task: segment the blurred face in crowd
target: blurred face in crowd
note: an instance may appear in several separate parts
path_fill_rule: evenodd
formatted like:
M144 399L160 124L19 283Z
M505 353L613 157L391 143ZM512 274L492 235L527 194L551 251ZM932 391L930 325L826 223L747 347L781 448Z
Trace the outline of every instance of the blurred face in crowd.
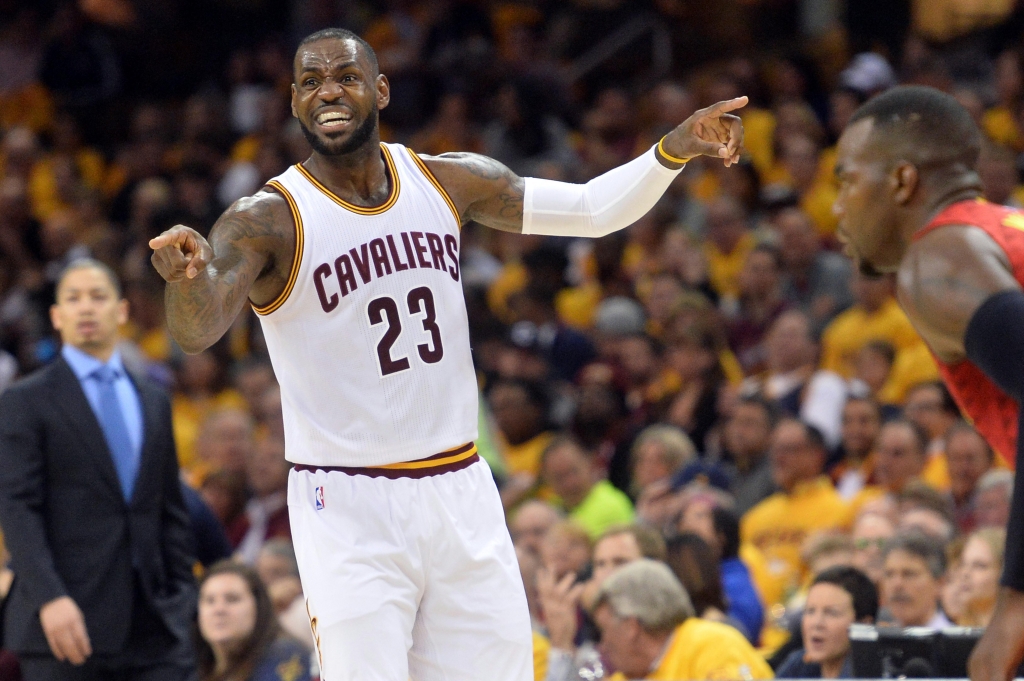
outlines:
M255 626L257 611L255 598L244 579L236 574L224 573L208 578L200 591L198 607L198 623L200 634L213 648L228 651L236 649L250 636Z
M512 383L502 383L495 386L489 395L489 403L496 422L503 436L512 445L522 444L540 433L542 415L536 405L531 403L529 395L522 386Z
M599 585L619 568L642 557L641 551L633 534L627 531L607 536L598 541L594 548L592 561L593 567L593 583Z
M726 423L724 433L726 449L735 457L744 461L758 460L768 449L771 433L771 424L769 416L764 407L758 404L740 402L735 408L731 416Z
M974 505L976 526L980 528L987 527L1006 527L1009 518L1011 485L1008 481L1006 484L1000 484L978 492L976 496Z
M739 277L739 283L742 294L757 300L763 299L777 292L779 280L779 271L775 258L772 254L762 250L755 250L749 254Z
M904 413L906 418L916 423L926 431L929 437L933 439L942 437L955 420L956 417L943 411L943 402L941 390L937 385L924 385L911 390L907 395L904 406Z
M906 484L920 475L926 463L926 455L912 429L905 423L894 422L883 426L879 434L876 450L875 476L879 484L895 492L902 490Z
M541 544L540 555L541 562L552 574L556 581L571 573L579 574L590 559L591 553L589 544L585 537L570 531L561 525L556 525L551 528L544 538Z
M543 472L544 480L563 501L569 509L575 508L583 501L595 483L594 467L590 456L574 443L566 442L548 451L544 459Z
M510 524L510 533L515 545L522 548L536 556L540 556L540 548L545 535L551 527L557 523L559 519L558 513L549 505L540 501L532 500L524 503L515 514Z
M946 453L951 483L951 492L957 503L966 503L972 495L979 480L992 465L992 454L983 438L976 431L958 430L951 434L947 441Z
M622 618L615 614L607 604L602 604L594 613L595 621L601 631L601 641L599 648L611 666L626 677L637 679L644 678L650 673L653 660L644 655L641 643L646 635L636 617Z
M880 514L869 513L861 516L854 525L852 536L854 551L852 565L866 574L877 586L883 577L883 558L882 549L886 541L890 539L895 533L895 526L886 518Z
M285 556L280 555L271 551L263 550L259 553L255 566L254 566L264 584L268 586L281 579L293 577L297 576L295 564Z
M766 338L766 345L769 367L772 372L785 373L798 369L814 361L816 346L812 340L809 321L805 315L796 311L790 311L779 316L770 328Z
M788 420L780 423L773 432L770 452L772 468L772 476L775 484L785 491L791 491L797 483L815 478L822 473L823 453L811 443L804 428L799 422Z
M372 140L377 129L379 109L386 107L390 98L389 86L386 78L378 73L363 47L354 40L324 39L303 46L295 56L294 69L295 81L292 86L292 114L298 119L307 140L314 151L323 156L338 156L350 153L362 147Z
M887 606L900 626L925 626L935 614L942 584L941 580L932 575L924 558L904 550L893 550L888 555L884 563L883 576L881 587L883 603Z
M855 613L852 596L848 592L837 585L829 583L820 583L812 586L809 591L802 618L802 625L805 655L803 661L831 666L841 665L849 651L848 627L855 622Z
M237 410L225 410L211 415L203 424L196 442L196 447L200 458L216 469L244 472L247 457L253 446L253 426L251 418L244 412Z
M651 346L649 339L640 335L626 337L621 341L619 349L619 359L623 369L634 384L641 384L651 379L656 373L658 369L658 359Z
M277 492L282 492L287 489L288 476L291 465L285 458L285 449L283 441L270 437L265 437L247 455L246 470L250 486L257 497L264 497Z
M68 271L58 287L55 304L50 308L51 323L60 334L63 343L77 348L104 361L111 356L118 340L118 327L128 320L128 303L119 297L113 283L103 270L93 267L82 267Z
M900 531L916 530L926 535L944 542L950 541L954 533L953 525L946 517L934 509L921 507L908 509L901 514L898 525Z
M669 463L667 448L663 443L651 438L642 443L635 453L633 474L632 479L636 489L642 490L653 483L670 477L676 471Z
M710 498L703 496L697 496L689 501L684 508L677 528L680 533L693 533L699 536L712 547L717 549L719 545L718 537L715 530L713 512L716 504Z
M973 613L989 613L993 610L999 587L999 581L1002 565L987 541L977 536L972 536L965 545L961 560L961 568L958 575L961 581L967 606Z
M780 249L784 263L788 268L801 269L810 265L820 249L820 240L809 217L800 208L790 208L780 211L774 222L774 226L779 236L780 242Z
M844 405L842 413L841 434L843 448L846 455L862 461L872 450L879 433L881 424L880 414L877 407L870 401L858 399L851 399Z

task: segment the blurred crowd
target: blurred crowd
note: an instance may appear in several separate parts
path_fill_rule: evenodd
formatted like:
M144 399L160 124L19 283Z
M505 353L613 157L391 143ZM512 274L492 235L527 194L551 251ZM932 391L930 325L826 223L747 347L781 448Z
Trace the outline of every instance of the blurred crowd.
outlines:
M359 31L375 49L394 94L381 119L382 137L428 154L468 150L490 155L522 175L581 182L634 158L700 106L745 94L746 152L737 167L702 159L691 162L655 209L627 230L591 242L506 234L468 223L462 231L462 271L480 392L480 453L490 464L505 504L536 628L537 679L620 670L644 677L663 657L636 658L643 635L664 646L656 626L601 638L600 603L616 607L644 584L689 599L688 615L732 626L777 672L839 676L847 663L846 625L854 621L929 626L986 624L994 606L1013 480L1007 452L994 452L963 418L940 381L933 358L893 298L893 280L858 276L836 242L834 141L859 104L896 83L926 84L953 93L987 134L979 168L989 201L1015 206L1024 201L1024 17L1010 0L825 3L808 0L738 0L710 5L679 0L485 0L263 3L105 0L78 3L0 1L0 389L56 357L59 347L48 317L56 275L75 258L92 255L118 271L131 309L120 349L127 365L164 383L173 396L174 429L183 476L213 515L199 536L206 565L229 555L256 570L223 564L205 576L204 592L245 587L310 654L313 647L289 537L281 400L255 315L247 309L213 349L186 356L169 337L163 316L163 282L150 265L147 240L179 222L207 234L222 210L311 153L288 107L295 38L331 22ZM623 564L643 559L639 574L609 582Z

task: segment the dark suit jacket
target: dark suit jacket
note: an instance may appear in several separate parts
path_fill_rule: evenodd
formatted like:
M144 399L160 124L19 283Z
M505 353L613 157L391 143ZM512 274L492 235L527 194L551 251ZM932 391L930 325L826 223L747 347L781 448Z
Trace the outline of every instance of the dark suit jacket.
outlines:
M193 539L180 488L176 452L172 435L170 402L163 390L132 376L143 408L144 436L139 473L130 502L125 500L104 435L75 374L62 357L0 393L0 521L16 578L6 605L4 630L7 648L20 653L50 653L37 615L42 604L67 594L81 607L94 653L120 653L128 637L136 594L135 573L145 598L179 641L187 640L196 597L192 565Z

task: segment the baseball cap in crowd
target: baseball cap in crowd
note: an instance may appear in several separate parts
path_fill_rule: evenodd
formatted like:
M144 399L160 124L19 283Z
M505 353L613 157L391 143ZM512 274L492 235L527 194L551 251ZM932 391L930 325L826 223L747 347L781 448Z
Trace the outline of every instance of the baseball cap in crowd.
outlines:
M615 296L605 299L600 303L596 312L595 328L599 333L615 336L625 336L644 332L646 322L643 307L636 301L630 298L622 296Z
M674 475L671 481L671 487L673 491L682 489L692 482L697 481L709 486L726 492L730 491L731 483L730 478L723 468L715 464L697 460L687 465L680 471Z

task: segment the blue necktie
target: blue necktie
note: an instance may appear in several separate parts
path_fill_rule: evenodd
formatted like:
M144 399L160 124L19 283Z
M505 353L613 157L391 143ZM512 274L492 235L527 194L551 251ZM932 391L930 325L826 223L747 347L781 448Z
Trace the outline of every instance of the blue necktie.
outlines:
M116 371L105 364L93 373L99 388L99 411L98 418L115 465L125 499L130 501L139 466L139 457L131 443L122 409L115 390Z

